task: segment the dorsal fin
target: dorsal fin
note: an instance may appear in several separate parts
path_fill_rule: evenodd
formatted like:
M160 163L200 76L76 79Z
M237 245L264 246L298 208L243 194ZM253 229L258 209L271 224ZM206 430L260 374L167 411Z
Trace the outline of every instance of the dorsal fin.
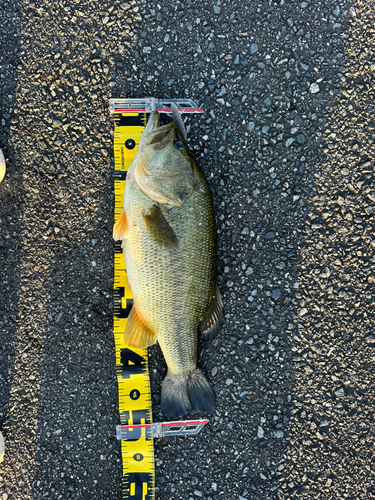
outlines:
M206 316L201 322L199 326L199 332L203 337L203 339L211 341L216 335L218 333L223 322L223 304L220 292L217 283L216 286L215 291L212 296L208 311Z

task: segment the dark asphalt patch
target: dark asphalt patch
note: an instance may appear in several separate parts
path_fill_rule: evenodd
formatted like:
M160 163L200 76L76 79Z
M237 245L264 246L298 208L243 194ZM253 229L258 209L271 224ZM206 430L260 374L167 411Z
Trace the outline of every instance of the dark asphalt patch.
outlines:
M85 0L50 3L43 0L22 5L3 2L5 51L1 53L2 148L8 160L6 177L0 186L0 252L2 280L0 423L8 449L0 470L2 498L28 498L121 499L121 461L114 428L118 422L112 329L113 189L112 125L108 110L109 97L188 97L197 101L206 115L190 119L189 141L212 186L219 231L219 283L225 304L226 322L220 335L203 349L201 364L216 393L218 404L207 429L194 439L176 438L156 441L157 499L186 499L351 498L373 496L371 450L373 446L371 372L373 365L372 303L373 229L373 103L374 71L371 58L373 14L369 7L340 2L322 5L308 2L222 2L108 3L99 7ZM155 421L160 420L160 383L166 372L158 346L149 349Z

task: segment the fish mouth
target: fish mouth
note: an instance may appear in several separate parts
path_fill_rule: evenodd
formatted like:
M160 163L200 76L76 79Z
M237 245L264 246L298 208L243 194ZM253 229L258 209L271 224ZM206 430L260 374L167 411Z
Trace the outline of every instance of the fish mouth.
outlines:
M168 123L164 125L160 125L160 119L158 111L153 111L150 115L139 144L139 149L142 151L148 145L161 146L169 142L170 138L169 137L172 131L172 140L179 140L186 141L186 132L181 119L177 119L175 115L179 111L175 111L173 118L173 122Z
M144 145L149 142L148 139L149 135L159 128L159 113L154 111L150 114L150 115L145 128L142 134L139 144L138 149L143 149Z
M177 137L178 134L175 132L176 128L176 126L173 122L158 128L149 134L148 140L148 144L151 145L161 145L161 144L169 142L168 138L173 130L174 134L173 132L173 138Z
M150 115L145 128L143 135L147 135L148 133L152 132L159 127L159 114L157 111L153 111Z
M140 140L138 148L139 153L142 154L144 149L149 145L155 145L164 142L165 138L170 134L171 129L175 127L175 123L169 123L166 125L160 126L160 120L158 112L153 111L150 115L147 123Z

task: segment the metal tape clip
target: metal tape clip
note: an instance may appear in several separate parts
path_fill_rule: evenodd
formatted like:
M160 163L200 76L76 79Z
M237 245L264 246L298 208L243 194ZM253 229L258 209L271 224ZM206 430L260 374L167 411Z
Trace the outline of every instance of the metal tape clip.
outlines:
M116 436L118 440L128 439L128 433L134 430L139 429L151 430L153 438L157 438L175 436L189 436L198 434L209 421L205 419L203 420L193 420L179 421L163 422L148 424L124 425L126 426L118 425L116 428Z

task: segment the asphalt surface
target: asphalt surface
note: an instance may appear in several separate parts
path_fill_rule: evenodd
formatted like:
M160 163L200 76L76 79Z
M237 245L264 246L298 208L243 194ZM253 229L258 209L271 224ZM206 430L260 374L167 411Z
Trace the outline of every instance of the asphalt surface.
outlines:
M113 183L112 122L108 110L109 97L190 97L204 109L204 117L190 118L189 142L209 180L214 196L219 235L218 280L225 306L225 325L216 339L202 350L201 365L217 396L217 406L206 429L196 438L161 439L155 442L157 500L223 499L230 500L375 498L374 479L374 221L375 188L374 183L374 6L373 2L260 2L123 2L17 0L0 2L0 145L7 160L7 174L0 186L0 271L1 275L0 330L0 427L6 442L5 460L0 466L0 499L7 500L76 499L115 500L121 499L121 457L114 427L119 423L112 328L113 242ZM160 384L167 370L157 345L150 350L154 421L160 421Z

